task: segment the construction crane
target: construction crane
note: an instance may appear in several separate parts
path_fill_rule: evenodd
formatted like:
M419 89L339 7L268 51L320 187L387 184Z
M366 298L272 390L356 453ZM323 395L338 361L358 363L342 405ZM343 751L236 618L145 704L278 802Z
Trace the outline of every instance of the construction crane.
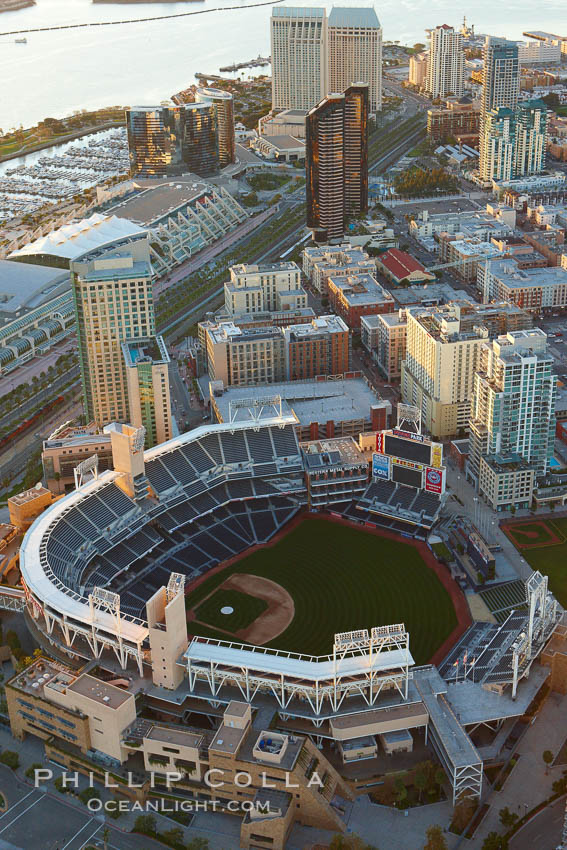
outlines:
M484 254L473 254L463 259L460 259L445 263L435 265L424 270L430 273L451 267L460 265L469 260L484 260L483 300L484 305L485 304L489 303L488 280L488 266L489 260L495 258L488 257Z

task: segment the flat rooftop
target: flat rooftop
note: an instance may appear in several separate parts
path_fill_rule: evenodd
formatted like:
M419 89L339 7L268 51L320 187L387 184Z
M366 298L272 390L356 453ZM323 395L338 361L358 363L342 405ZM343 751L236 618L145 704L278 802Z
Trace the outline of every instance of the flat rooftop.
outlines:
M198 177L189 175L165 182L143 181L136 181L142 187L135 195L120 202L109 210L109 214L122 219L127 219L141 225L148 225L185 206L213 189L210 185L200 181Z
M87 674L82 674L67 688L67 692L74 693L88 698L103 705L106 705L113 709L117 709L127 701L134 698L133 694L128 691L123 690L115 686L104 682Z
M145 737L149 740L156 741L162 743L169 743L194 748L199 748L205 736L197 734L179 729L175 729L170 727L154 726L151 730Z
M68 270L57 268L47 267L30 263L17 262L13 260L0 260L0 317L15 318L15 314L24 310L28 311L44 304L59 295L70 290L70 278Z
M402 307L421 304L426 305L435 302L447 302L455 300L464 300L474 303L474 299L467 293L463 290L456 290L448 284L444 283L430 283L428 284L411 286L403 288L396 288L392 293L395 302Z
M331 273L328 278L329 284L340 290L342 295L349 305L356 306L368 305L377 303L393 302L393 298L389 291L382 287L374 277L365 271L354 274L349 274L345 276L336 277Z
M299 444L304 452L309 470L314 471L336 465L343 465L347 464L358 465L368 464L368 457L360 450L353 437L341 437L324 440L317 440Z
M234 754L238 752L243 739L248 732L248 729L228 726L223 723L217 731L209 747L210 750L223 753Z
M567 269L559 267L552 267L520 269L513 258L493 260L489 266L490 274L508 287L519 289L527 287L567 285Z
M19 506L30 502L41 496L50 494L50 491L46 488L42 486L31 488L13 496L8 499L8 504L12 503L14 505Z
M288 134L283 135L271 135L262 137L262 141L266 142L281 150L294 150L299 148L301 149L305 148L305 141Z
M370 406L384 402L370 387L364 378L353 379L333 381L298 381L254 386L226 388L221 396L215 396L215 402L223 422L230 421L229 402L245 398L259 399L279 395L282 399L283 413L294 412L302 426L314 422L325 422L332 418L335 422L357 419L370 420ZM245 416L246 412L242 410L239 415Z
M160 364L169 363L170 359L163 338L159 336L155 337L140 338L128 340L122 343L122 348L126 364L129 366L135 366L143 362L155 364Z

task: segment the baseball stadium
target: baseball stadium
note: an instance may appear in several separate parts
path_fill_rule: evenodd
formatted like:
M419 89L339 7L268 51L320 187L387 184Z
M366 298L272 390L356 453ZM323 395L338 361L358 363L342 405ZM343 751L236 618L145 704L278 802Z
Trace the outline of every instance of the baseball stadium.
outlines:
M229 422L205 425L144 452L144 429L109 424L114 468L99 475L95 463L85 462L77 471L77 489L51 504L31 525L21 546L20 561L29 623L52 653L81 662L100 661L142 678L162 712L181 717L197 704L214 708L242 699L256 708L273 705L282 729L307 728L317 747L326 739L339 742L346 762L352 743L374 734L395 738L418 728L432 744L450 779L454 800L464 792L481 795L482 759L466 731L489 717L494 724L522 713L542 684L530 668L555 627L560 612L539 573L526 590L525 610L512 612L503 624L472 623L464 596L446 569L438 563L425 541L443 506L445 477L440 446L400 427L376 434L298 443L294 413L282 413L275 397L241 403Z

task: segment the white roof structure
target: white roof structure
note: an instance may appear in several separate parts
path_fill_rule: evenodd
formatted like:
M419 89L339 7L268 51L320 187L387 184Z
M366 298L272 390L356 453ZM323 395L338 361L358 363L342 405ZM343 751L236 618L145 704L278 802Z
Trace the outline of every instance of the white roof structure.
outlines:
M11 253L9 257L34 256L40 254L45 254L73 260L92 250L121 239L146 233L146 229L126 219L96 213L88 218L72 222L26 245L22 248Z
M251 645L222 642L206 642L200 637L191 642L184 655L186 661L195 661L239 667L249 667L256 671L320 682L328 681L336 676L355 676L381 672L405 666L411 666L415 663L408 648L387 650L371 655L366 652L346 657L320 656L310 656L274 650L268 650Z

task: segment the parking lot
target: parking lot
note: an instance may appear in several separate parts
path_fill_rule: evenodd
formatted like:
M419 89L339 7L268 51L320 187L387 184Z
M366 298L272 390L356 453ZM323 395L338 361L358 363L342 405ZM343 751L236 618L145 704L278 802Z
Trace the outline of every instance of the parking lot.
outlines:
M78 850L88 843L103 826L102 820L94 817L86 810L82 811L39 790L31 790L26 786L20 789L11 788L8 796L13 799L18 794L18 798L0 818L0 848L5 847L44 850Z

